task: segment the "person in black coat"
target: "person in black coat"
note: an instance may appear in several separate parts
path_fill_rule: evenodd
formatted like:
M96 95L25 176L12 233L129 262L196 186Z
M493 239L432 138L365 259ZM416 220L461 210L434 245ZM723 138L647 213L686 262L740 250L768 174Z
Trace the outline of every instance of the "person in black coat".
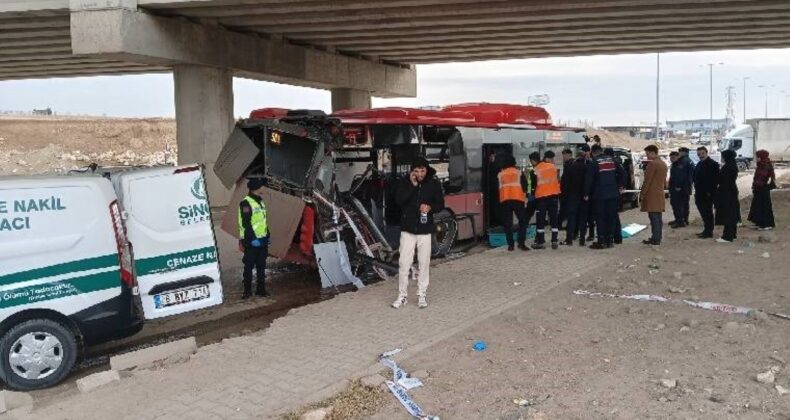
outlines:
M579 235L579 231L581 231L580 246L584 246L589 209L589 201L584 201L585 178L587 173L587 160L589 159L590 147L585 144L581 146L578 157L564 170L561 182L562 194L565 201L565 206L567 211L566 240L561 244L568 245L572 245L575 238Z
M563 167L560 180L561 190L560 203L558 218L558 222L561 230L567 219L568 208L567 196L564 192L566 189L568 180L566 175L574 160L572 151L566 148L562 151Z
M400 226L401 230L399 254L399 294L397 300L391 305L395 308L399 308L406 304L410 270L412 266L416 248L419 272L418 281L418 307L423 308L427 307L426 295L429 282L429 274L432 240L432 236L435 232L434 215L444 208L444 197L441 185L435 176L436 172L424 158L417 158L412 164L408 177L401 179L396 192L396 202L401 211Z
M736 159L736 154L734 150L726 150L721 154L724 164L721 168L718 179L718 186L716 194L716 221L724 226L723 236L716 241L726 243L732 242L737 238L737 225L739 217L739 202L737 182L738 174L738 169Z
M694 165L688 156L688 148L680 148L678 152L672 152L669 159L672 159L673 154L676 156L672 162L670 170L670 183L669 187L670 197L670 201L674 214L675 220L669 223L672 228L681 228L687 226L689 222L689 204L694 178Z
M707 148L703 147L698 147L697 152L700 160L694 169L694 175L695 203L703 220L704 230L696 236L702 238L712 238L714 227L714 215L713 211L714 199L719 182L719 164L709 157Z

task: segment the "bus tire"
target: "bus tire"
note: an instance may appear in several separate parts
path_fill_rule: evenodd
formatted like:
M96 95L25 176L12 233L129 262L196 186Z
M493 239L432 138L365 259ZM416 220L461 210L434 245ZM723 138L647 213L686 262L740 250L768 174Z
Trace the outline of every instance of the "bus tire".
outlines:
M40 318L26 320L10 328L0 339L0 378L10 388L21 391L40 389L53 386L60 382L70 373L76 362L79 349L74 332L69 328L53 320Z

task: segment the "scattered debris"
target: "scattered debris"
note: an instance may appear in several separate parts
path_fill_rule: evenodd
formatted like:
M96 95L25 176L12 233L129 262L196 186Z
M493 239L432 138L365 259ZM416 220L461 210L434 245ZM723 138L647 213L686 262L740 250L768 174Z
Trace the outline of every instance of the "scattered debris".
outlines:
M681 294L686 292L688 290L683 288L671 286L671 287L668 288L668 291L671 293Z
M670 389L673 389L677 387L677 380L673 379L662 379L660 382L662 387Z
M686 332L690 331L690 327L686 326L682 326L679 330L679 332Z
M775 379L775 375L773 371L774 370L770 370L765 372L761 373L756 376L756 380L761 383L768 384L774 383Z
M513 403L521 407L527 407L531 404L530 403L528 400L524 399L518 399L518 398L513 400Z
M766 258L767 259L771 257L770 253L769 252L765 252L762 254L762 258Z
M513 286L519 286L523 284L522 282L515 282L514 281Z
M487 348L487 346L485 342L481 340L477 340L473 345L473 348L475 352L481 352L486 350Z
M732 314L748 314L749 311L754 310L751 308L743 307L725 304L710 302L698 301L684 300L683 302L694 307L709 310L725 313Z
M401 348L395 348L395 349L379 354L378 359L380 360L386 358L390 358L395 355L399 353L404 349Z
M425 415L421 407L412 400L407 391L410 389L423 386L422 382L417 378L411 377L403 370L389 357L398 353L403 349L397 348L397 349L380 354L379 359L380 363L390 368L393 373L393 381L387 380L385 383L389 389L398 400L412 416L426 420L439 420L439 417Z
M655 270L659 270L660 268L660 266L658 264L652 263L648 265L648 268Z
M441 420L436 416L429 416L425 415L421 407L413 401L406 391L406 390L395 383L391 381L386 381L387 386L390 390L412 416L420 419L431 420Z
M787 389L778 384L774 386L776 387L775 388L779 394L779 395L783 395L790 394L790 389Z
M782 365L786 365L787 363L784 359L780 357L775 355L771 355L770 358L775 361L781 363Z

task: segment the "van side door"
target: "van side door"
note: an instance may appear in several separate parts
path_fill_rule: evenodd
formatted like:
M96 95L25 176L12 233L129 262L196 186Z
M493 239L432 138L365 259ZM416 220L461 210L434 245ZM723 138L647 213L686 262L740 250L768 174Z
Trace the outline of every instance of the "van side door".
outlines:
M156 168L128 171L119 175L116 184L126 215L127 236L133 247L137 279L145 318L152 319L179 314L220 304L223 300L217 249L209 204L202 167L198 165Z

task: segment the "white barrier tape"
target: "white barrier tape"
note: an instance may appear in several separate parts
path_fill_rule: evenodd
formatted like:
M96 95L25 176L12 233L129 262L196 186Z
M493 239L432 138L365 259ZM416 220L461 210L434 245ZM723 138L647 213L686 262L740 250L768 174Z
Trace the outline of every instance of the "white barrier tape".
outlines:
M729 314L741 314L745 315L757 309L721 303L702 301L682 300L682 302L693 307L708 310ZM658 295L620 295L592 292L581 290L576 290L572 292L576 295L582 295L592 297L599 297L620 298L644 301L673 302L677 302L669 298ZM780 317L784 314L771 314ZM790 319L789 317L785 319Z
M438 416L431 416L425 415L421 407L411 399L406 390L395 383L391 381L386 381L386 384L392 393L413 417L424 420L440 420Z
M755 309L750 308L718 303L683 300L683 302L694 307L709 310L730 314L747 314Z
M423 386L423 383L417 378L413 378L405 371L398 366L396 362L389 358L383 358L379 360L381 364L391 369L393 373L393 381L402 387L408 390L418 387Z
M633 300L646 301L650 301L667 302L672 300L670 298L658 295L641 294L637 295L622 295L608 294L596 292L592 292L583 290L575 290L572 292L576 295L583 295L593 297L599 297L620 298Z
M379 355L379 359L389 358L399 353L404 349L401 348L395 348L395 349L382 353Z

